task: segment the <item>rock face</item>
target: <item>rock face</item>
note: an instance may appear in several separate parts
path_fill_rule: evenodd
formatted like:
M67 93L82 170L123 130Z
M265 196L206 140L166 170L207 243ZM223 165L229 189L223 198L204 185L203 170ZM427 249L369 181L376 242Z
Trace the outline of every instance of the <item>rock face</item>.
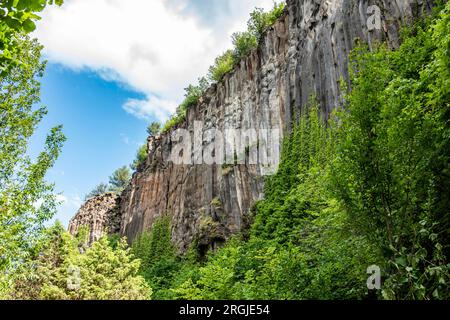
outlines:
M196 106L189 109L186 121L162 136L149 139L149 156L146 162L134 175L130 185L121 196L119 212L121 217L120 233L131 241L144 230L150 230L156 218L166 214L172 218L172 237L181 252L185 251L194 240L201 249L213 248L234 234L246 228L251 220L249 213L253 204L263 197L264 165L250 163L247 156L244 163L233 165L175 164L169 160L176 149L180 157L192 156L195 161L200 155L189 148L179 149L185 138L181 141L175 129L184 129L188 131L192 140L199 139L205 150L217 152L214 146L217 137L210 132L213 128L223 132L227 129L254 129L258 136L265 129L279 129L281 137L290 131L292 122L298 118L312 96L318 101L324 119L328 118L332 110L340 105L341 98L340 87L341 78L349 84L349 63L348 56L358 39L373 46L375 42L385 41L390 48L399 46L399 29L402 24L411 22L414 18L430 11L433 5L432 0L288 0L285 14L264 35L257 50L255 50L217 84L211 87ZM381 13L379 26L377 26L377 12ZM196 121L200 121L202 129L196 128Z
M119 203L120 199L115 193L106 193L106 194L95 197L88 200L85 203L79 210L69 223L68 231L73 235L77 234L79 228L85 226L89 227L89 245L101 238L101 235L117 233L120 231L121 217L119 213Z

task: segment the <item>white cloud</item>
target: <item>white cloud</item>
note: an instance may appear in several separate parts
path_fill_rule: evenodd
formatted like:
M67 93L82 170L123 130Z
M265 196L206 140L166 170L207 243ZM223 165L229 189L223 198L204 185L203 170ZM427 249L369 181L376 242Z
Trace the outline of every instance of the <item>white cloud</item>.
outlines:
M164 100L154 97L155 96L150 96L147 100L129 99L123 106L124 110L140 119L148 120L152 117L162 120L167 120L167 115L175 112L177 105L174 101Z
M256 6L270 8L273 0L225 0L209 2L194 0L67 0L61 8L53 6L46 10L35 34L44 46L47 58L51 61L63 64L74 69L88 68L97 71L105 80L121 82L146 95L146 100L129 100L124 106L125 110L140 118L156 117L161 120L165 119L183 97L183 88L205 74L215 57L230 46L229 38L232 32L245 29L245 23L252 8ZM218 9L211 16L213 20L209 24L207 18L213 7Z

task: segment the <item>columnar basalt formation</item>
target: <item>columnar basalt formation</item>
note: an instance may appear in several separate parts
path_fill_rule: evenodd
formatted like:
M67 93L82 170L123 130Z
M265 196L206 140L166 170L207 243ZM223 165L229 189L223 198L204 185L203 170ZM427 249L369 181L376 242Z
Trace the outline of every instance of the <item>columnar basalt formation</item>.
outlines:
M288 0L285 14L263 36L258 47L221 81L208 89L198 104L188 110L186 121L162 136L149 139L149 156L145 164L134 174L130 185L121 196L120 212L121 220L120 233L131 241L144 230L150 230L155 219L166 214L172 218L172 237L181 252L185 251L193 241L205 249L215 246L248 226L250 219L249 212L254 202L263 197L263 167L255 164L221 165L176 165L169 161L172 150L181 142L172 136L175 129L182 128L189 131L193 140L195 121L202 121L201 138L205 150L213 144L215 138L209 129L214 128L223 131L230 128L263 130L279 128L283 134L289 133L292 123L301 113L313 95L317 101L324 119L328 118L334 108L339 107L341 99L341 78L349 84L349 54L359 40L372 46L377 42L385 42L392 49L399 45L399 32L400 26L431 10L434 1L428 0L321 0ZM375 5L381 9L381 28L371 28L367 25L375 11L368 8Z
M79 210L69 223L68 231L72 234L77 234L81 227L89 227L89 245L101 238L103 235L117 233L120 231L121 217L119 213L119 204L120 198L115 193L108 193L88 199Z

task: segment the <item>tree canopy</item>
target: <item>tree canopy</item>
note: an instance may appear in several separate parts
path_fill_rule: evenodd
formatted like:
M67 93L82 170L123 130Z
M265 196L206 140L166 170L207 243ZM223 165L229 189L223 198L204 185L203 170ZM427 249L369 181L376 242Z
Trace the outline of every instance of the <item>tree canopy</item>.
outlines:
M110 185L109 190L113 191L114 192L122 192L127 186L130 181L131 177L131 173L130 169L126 166L122 166L124 167L119 168L113 172L109 179L109 183Z
M147 134L150 136L155 136L159 134L161 130L161 124L158 122L151 122L147 128Z
M124 238L117 242L113 248L108 238L104 237L94 243L91 247L87 246L87 232L80 232L76 238L64 231L62 226L58 224L46 231L46 237L41 241L37 255L23 270L20 274L15 277L11 289L8 293L12 298L20 299L77 300L147 300L151 298L152 291L143 278L137 274L141 261L134 258Z
M65 137L62 132L62 127L58 126L51 129L46 139L44 149L33 162L28 155L27 150L29 140L47 111L45 107L34 108L40 101L40 79L46 66L40 59L41 46L36 41L24 36L17 39L16 46L16 52L23 63L15 66L0 79L0 227L0 270L10 267L24 255L37 237L45 222L55 214L56 196L53 191L53 185L45 181L45 176L47 172L54 164L60 153Z

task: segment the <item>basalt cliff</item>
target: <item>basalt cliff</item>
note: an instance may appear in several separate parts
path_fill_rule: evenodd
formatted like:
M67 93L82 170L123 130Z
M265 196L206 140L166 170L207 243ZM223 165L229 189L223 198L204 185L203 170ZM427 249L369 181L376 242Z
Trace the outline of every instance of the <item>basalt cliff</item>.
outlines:
M108 195L89 200L70 222L69 230L74 234L82 224L91 226L91 239L95 240L103 231L120 233L131 241L144 230L150 230L155 219L166 214L172 219L172 239L182 253L194 242L200 250L213 249L225 241L232 235L246 229L251 222L251 209L255 202L264 197L264 166L247 162L234 165L176 164L170 161L172 152L181 141L172 134L178 128L188 130L192 136L198 135L205 150L213 150L215 138L210 129L225 130L229 128L262 130L267 129L279 129L282 137L290 132L291 124L301 113L312 96L318 101L323 119L328 118L332 110L340 105L342 98L340 90L342 80L349 84L349 54L359 40L372 46L382 41L392 48L399 46L399 31L401 26L430 11L433 4L432 0L287 0L286 12L264 35L258 47L221 81L208 89L197 105L189 109L185 121L170 132L149 139L148 144L149 155L146 162L135 173L128 188L118 197ZM197 157L193 150L183 150L184 156ZM202 123L200 134L194 130L196 120Z

